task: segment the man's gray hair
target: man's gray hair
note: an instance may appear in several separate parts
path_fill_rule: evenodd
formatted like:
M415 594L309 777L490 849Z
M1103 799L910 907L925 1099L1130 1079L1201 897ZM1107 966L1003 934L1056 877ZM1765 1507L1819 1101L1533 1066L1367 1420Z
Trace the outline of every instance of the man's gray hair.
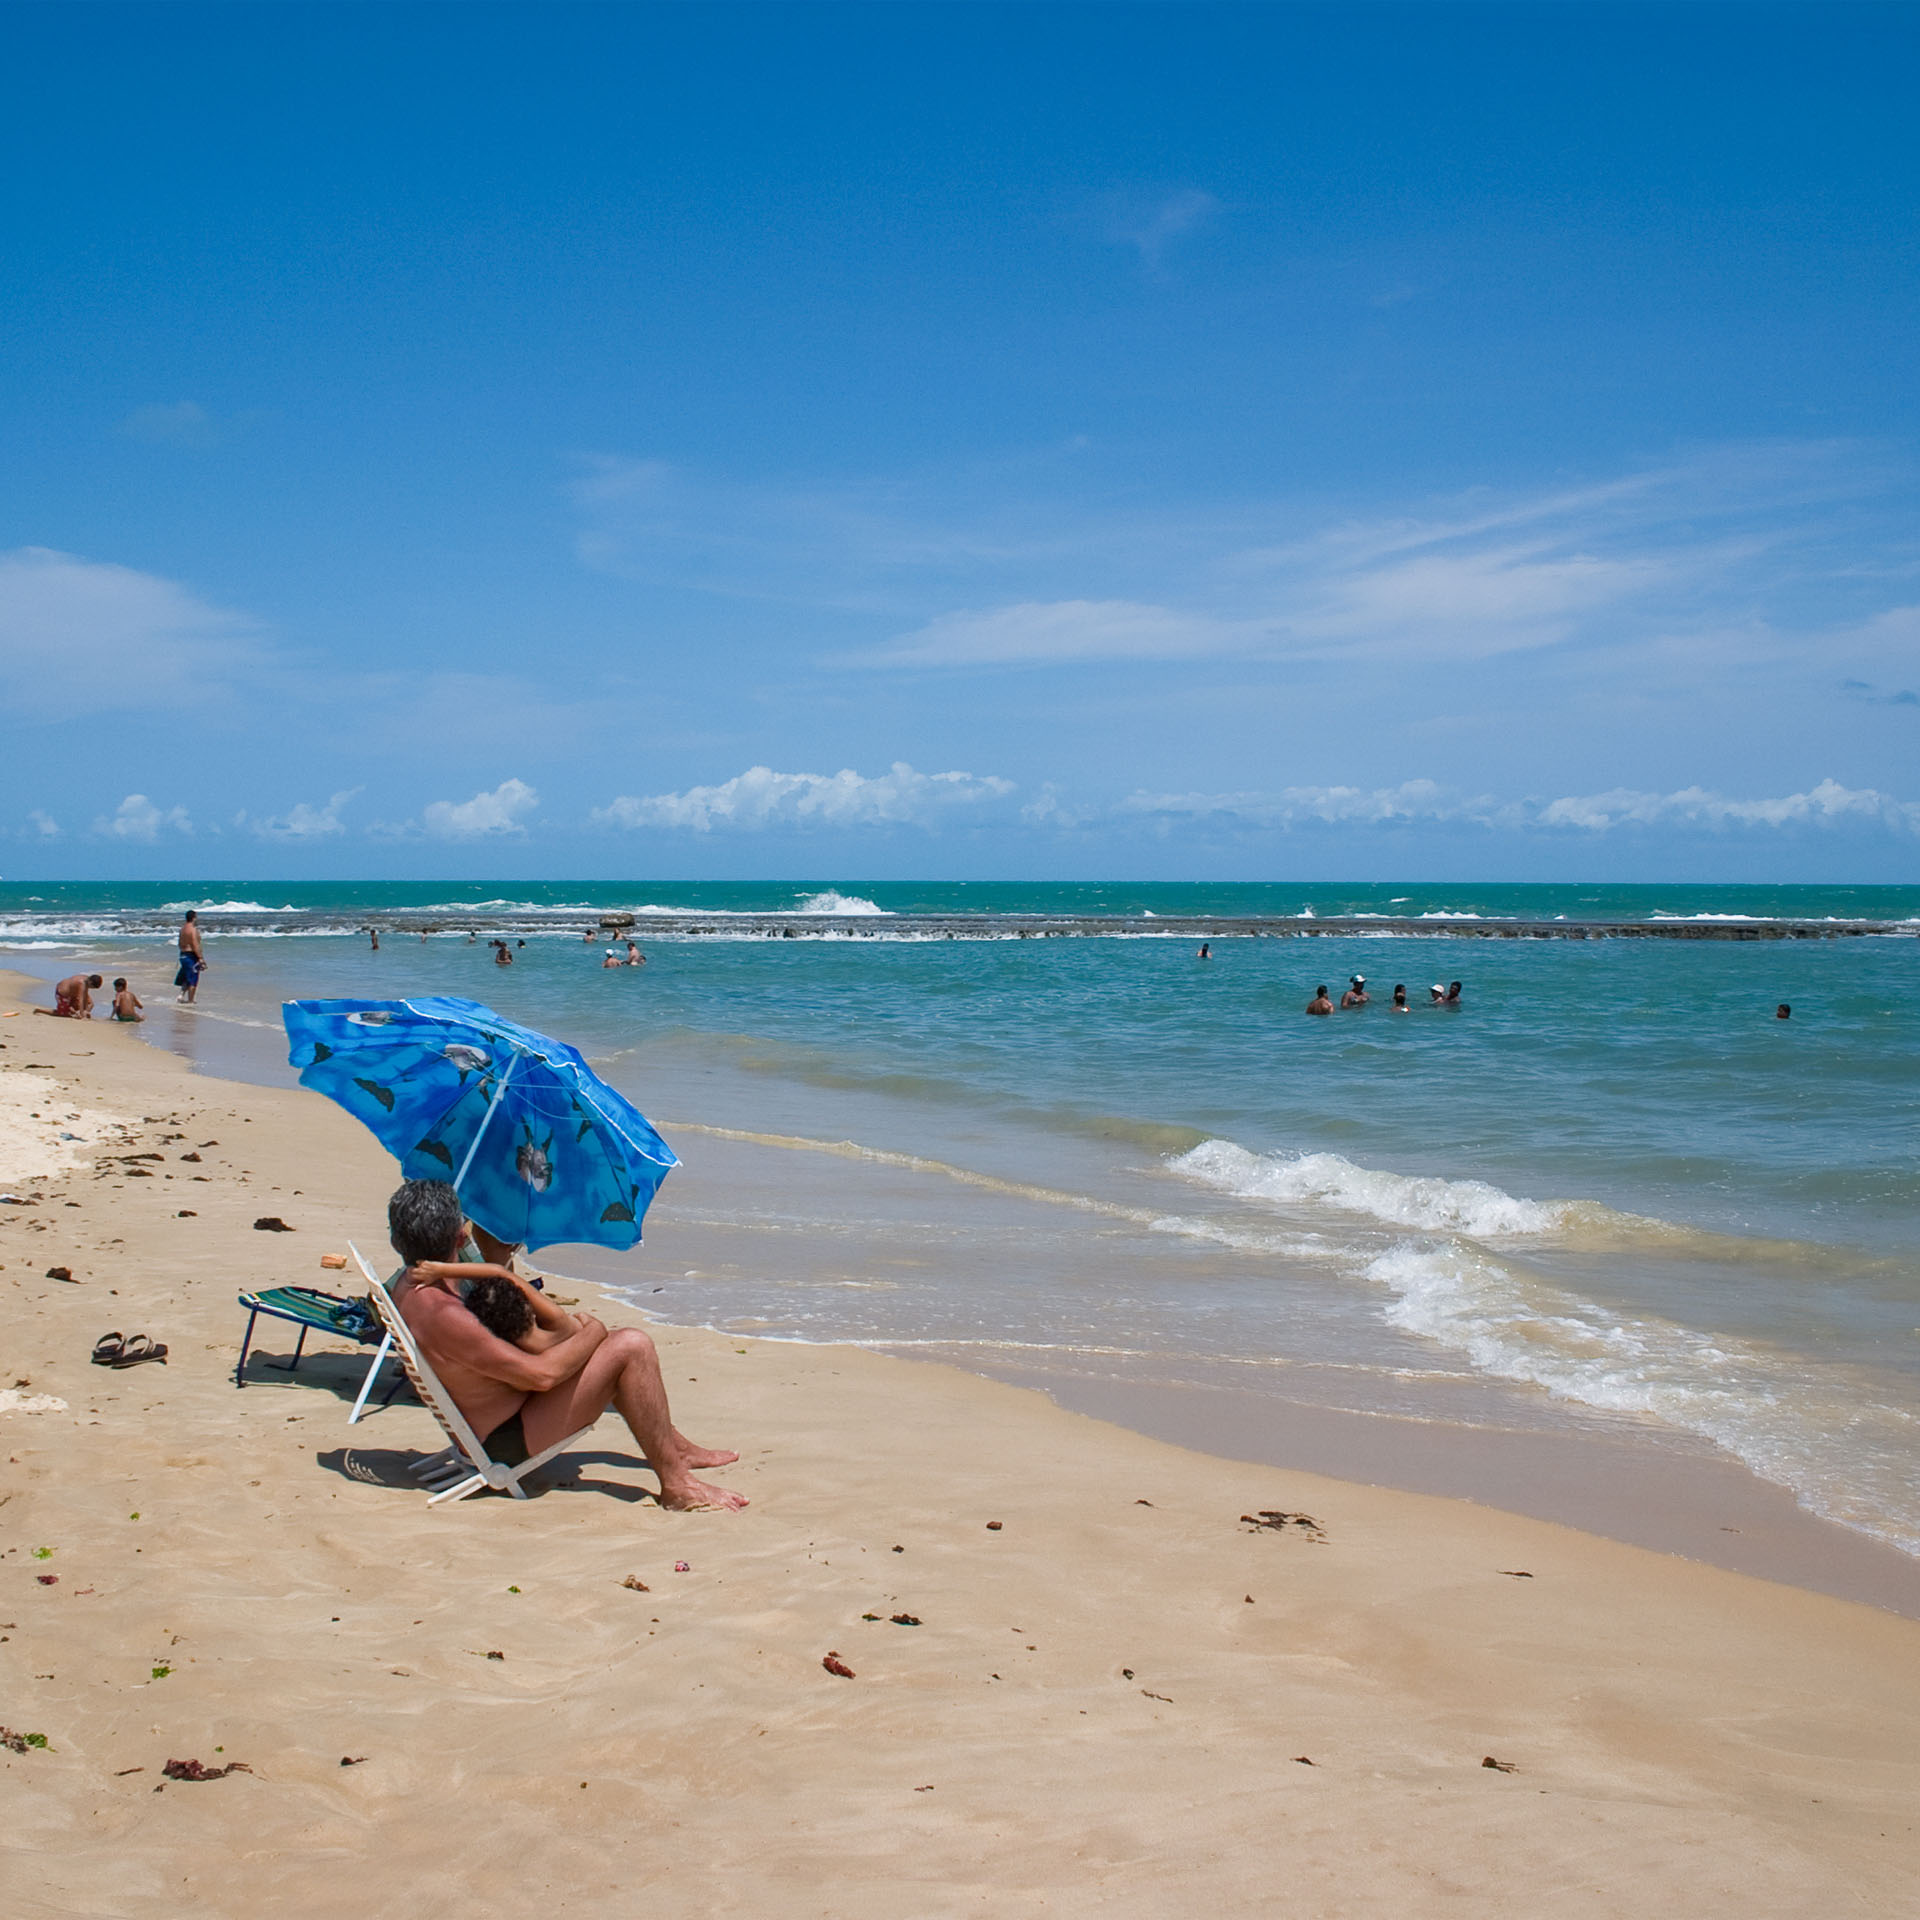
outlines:
M464 1233L464 1215L459 1197L452 1185L440 1180L418 1180L405 1183L390 1198L389 1211L390 1244L409 1266L426 1261L449 1261L455 1258Z

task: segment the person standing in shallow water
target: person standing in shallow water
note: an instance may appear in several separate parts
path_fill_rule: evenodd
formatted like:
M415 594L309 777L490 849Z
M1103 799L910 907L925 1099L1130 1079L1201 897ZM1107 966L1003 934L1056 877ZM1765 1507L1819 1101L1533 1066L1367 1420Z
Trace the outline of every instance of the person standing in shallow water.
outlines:
M1411 1012L1407 997L1407 989L1404 983L1396 983L1392 991L1391 1012L1403 1014Z
M198 980L206 964L196 910L187 910L178 936L179 966L175 983L180 990L177 997L183 1004L195 1004Z
M1785 1021L1791 1018L1791 1008L1789 1003L1780 1003L1777 1007L1775 1016L1776 1020Z
M1357 974L1351 976L1349 988L1344 992L1339 1004L1342 1010L1364 1007L1370 1003L1370 996L1365 992L1365 976Z
M1305 1010L1308 1015L1317 1016L1330 1016L1335 1010L1326 986L1322 984L1317 987L1314 999L1309 1002Z

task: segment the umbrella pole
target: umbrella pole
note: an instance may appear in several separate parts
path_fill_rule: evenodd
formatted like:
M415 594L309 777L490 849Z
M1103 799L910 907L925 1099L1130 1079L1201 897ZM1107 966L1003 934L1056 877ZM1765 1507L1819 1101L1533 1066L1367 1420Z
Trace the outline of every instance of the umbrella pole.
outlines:
M511 1056L496 1088L495 1094L471 1143L452 1184L457 1192L473 1160L482 1139L503 1096L519 1057L517 1054Z

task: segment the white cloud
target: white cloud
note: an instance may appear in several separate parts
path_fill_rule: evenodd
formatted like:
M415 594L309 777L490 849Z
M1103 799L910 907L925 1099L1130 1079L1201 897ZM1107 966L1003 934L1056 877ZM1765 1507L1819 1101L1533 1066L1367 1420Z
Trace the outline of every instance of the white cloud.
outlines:
M247 827L258 837L293 841L317 839L340 834L346 830L340 815L342 809L364 789L357 787L332 794L323 807L304 802L296 803L285 815L249 820L243 813L238 824Z
M205 409L189 399L172 403L151 403L135 408L121 423L122 431L130 437L151 443L207 445L215 438L213 422Z
M173 581L112 563L96 562L44 548L28 547L0 553L0 693L11 703L49 717L113 708L187 704L206 697L229 670L255 656L254 625L245 616L211 605Z
M1305 786L1269 791L1164 793L1136 792L1105 811L1072 815L1056 807L1044 817L1060 823L1133 818L1153 821L1164 831L1177 824L1214 823L1283 830L1315 824L1386 825L1415 822L1448 822L1505 830L1538 828L1603 833L1633 827L1788 829L1798 827L1881 826L1893 831L1920 833L1920 803L1903 801L1873 789L1848 789L1829 778L1805 792L1770 798L1737 799L1695 786L1664 794L1623 788L1596 795L1502 800L1488 795L1467 795L1422 778L1391 787Z
M59 837L61 830L55 820L44 811L36 808L29 811L28 818L37 834L43 838L52 838Z
M1828 778L1807 791L1774 798L1750 800L1733 799L1695 786L1665 794L1626 789L1557 799L1538 809L1539 825L1605 831L1624 826L1692 825L1718 829L1733 827L1783 828L1807 825L1882 824L1894 830L1920 833L1920 803L1904 802L1874 789L1849 789Z
M1300 786L1271 792L1199 793L1182 794L1135 792L1112 809L1116 816L1148 817L1164 822L1226 819L1246 825L1285 828L1314 822L1379 824L1417 820L1452 820L1483 812L1491 803L1484 800L1468 801L1428 780L1418 779L1390 788L1365 789L1347 786Z
M135 793L125 797L112 817L97 819L94 824L96 834L146 844L155 843L166 831L190 836L193 830L186 808L178 805L164 811L143 794Z
M710 831L716 827L751 830L785 827L931 825L941 814L994 801L1013 792L1012 781L958 771L923 775L904 762L896 762L887 774L869 778L848 769L833 775L782 773L759 765L721 784L643 798L622 796L592 814L596 822L630 829L648 827Z
M425 831L436 838L470 839L523 834L525 830L520 817L539 805L537 790L516 778L509 778L491 792L483 792L460 804L440 800L425 807L423 816Z
M1206 615L1133 602L1077 600L1051 603L1027 602L995 609L945 614L886 647L847 657L846 663L885 666L1040 665L1122 659L1175 659L1246 652L1267 637L1269 629L1260 622L1220 620Z

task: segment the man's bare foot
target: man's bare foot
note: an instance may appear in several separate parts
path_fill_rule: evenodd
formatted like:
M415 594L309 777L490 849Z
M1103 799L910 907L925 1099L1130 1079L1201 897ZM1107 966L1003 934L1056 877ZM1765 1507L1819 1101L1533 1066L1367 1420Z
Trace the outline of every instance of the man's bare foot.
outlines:
M689 1477L670 1490L663 1486L660 1496L660 1504L669 1510L684 1511L716 1510L737 1511L749 1505L747 1496Z
M690 1469L710 1470L737 1462L740 1456L736 1450L702 1448L688 1443L684 1447L684 1464Z

